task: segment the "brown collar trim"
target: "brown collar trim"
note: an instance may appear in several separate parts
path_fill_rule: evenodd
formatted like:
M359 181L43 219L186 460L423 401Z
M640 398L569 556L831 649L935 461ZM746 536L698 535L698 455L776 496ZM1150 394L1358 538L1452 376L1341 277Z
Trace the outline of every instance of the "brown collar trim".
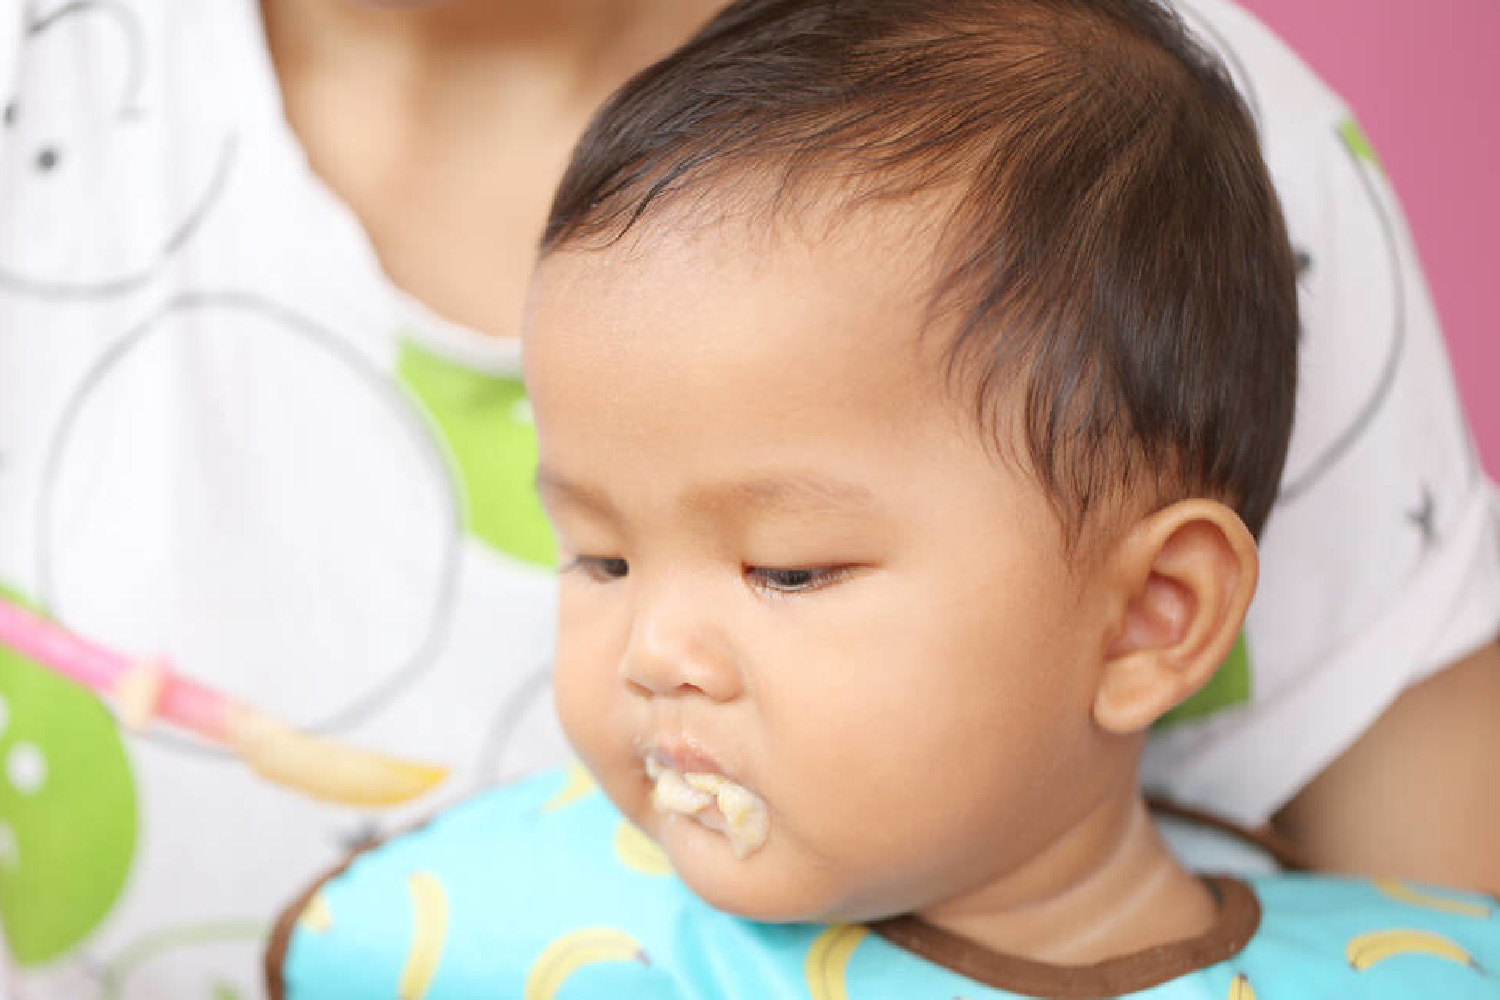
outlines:
M283 968L297 921L314 897L327 883L343 874L358 857L378 844L372 843L354 850L335 867L320 876L282 910L275 922L262 958L262 968L267 996L272 1000L285 1000L285 982L283 976Z
M395 837L377 837L353 850L334 867L320 876L283 909L275 922L262 958L262 968L267 997L271 1000L285 1000L286 988L283 971L288 951L298 920L316 895L329 883L345 873L350 866L363 855L382 846ZM413 832L428 824L425 819L407 829L397 832L396 837Z
M1251 939L1260 923L1261 907L1253 890L1239 879L1211 875L1202 879L1219 904L1215 923L1201 935L1088 965L1054 965L997 952L907 915L870 924L871 928L896 946L981 983L1020 994L1052 998L1098 998L1142 990L1223 961L1240 952Z

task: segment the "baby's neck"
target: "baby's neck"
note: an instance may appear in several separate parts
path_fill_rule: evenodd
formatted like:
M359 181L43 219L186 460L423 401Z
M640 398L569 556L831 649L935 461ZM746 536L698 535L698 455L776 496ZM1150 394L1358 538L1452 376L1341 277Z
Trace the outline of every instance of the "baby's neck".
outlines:
M918 916L935 926L1001 952L1053 964L1082 965L1195 936L1209 929L1216 915L1216 903L1202 882L1184 870L1165 847L1138 793L1103 803L1027 864L973 891L920 911Z

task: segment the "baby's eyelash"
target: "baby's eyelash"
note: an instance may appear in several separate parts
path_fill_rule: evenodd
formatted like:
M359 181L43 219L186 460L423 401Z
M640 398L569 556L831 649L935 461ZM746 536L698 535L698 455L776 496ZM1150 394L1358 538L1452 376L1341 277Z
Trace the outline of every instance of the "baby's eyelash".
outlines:
M628 562L622 558L618 557L580 556L574 558L559 569L560 574L580 571L589 579L595 582L611 582L628 576L629 570Z
M746 579L753 588L777 594L795 594L811 592L831 586L849 577L857 568L852 566L779 568L747 566L743 571Z

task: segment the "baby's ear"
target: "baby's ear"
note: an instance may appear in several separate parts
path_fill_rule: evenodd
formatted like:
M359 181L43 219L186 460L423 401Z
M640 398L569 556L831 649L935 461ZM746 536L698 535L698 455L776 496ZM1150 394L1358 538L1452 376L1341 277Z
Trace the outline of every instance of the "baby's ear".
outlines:
M1256 585L1259 564L1254 539L1235 512L1218 501L1190 500L1173 504L1142 519L1111 554L1106 570L1112 583L1110 639L1093 707L1094 720L1107 731L1124 734L1141 731L1208 681L1229 654L1239 632Z

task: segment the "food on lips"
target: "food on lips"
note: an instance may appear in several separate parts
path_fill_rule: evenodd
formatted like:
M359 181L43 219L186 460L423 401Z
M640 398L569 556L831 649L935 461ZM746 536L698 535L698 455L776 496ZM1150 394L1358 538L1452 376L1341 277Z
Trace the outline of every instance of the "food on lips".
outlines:
M681 773L653 758L646 760L647 776L655 782L651 802L656 811L690 816L709 828L724 833L737 859L744 859L764 845L769 831L769 813L764 801L756 794L720 774L696 772Z

